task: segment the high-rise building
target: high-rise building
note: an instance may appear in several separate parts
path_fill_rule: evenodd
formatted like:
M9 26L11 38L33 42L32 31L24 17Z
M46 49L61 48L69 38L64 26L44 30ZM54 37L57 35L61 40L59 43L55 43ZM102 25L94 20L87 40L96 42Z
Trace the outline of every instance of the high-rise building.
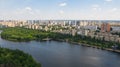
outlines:
M109 24L105 25L107 26L107 30L105 31L110 32L111 30L111 25Z
M101 32L110 32L111 31L111 27L109 23L103 23L101 26Z

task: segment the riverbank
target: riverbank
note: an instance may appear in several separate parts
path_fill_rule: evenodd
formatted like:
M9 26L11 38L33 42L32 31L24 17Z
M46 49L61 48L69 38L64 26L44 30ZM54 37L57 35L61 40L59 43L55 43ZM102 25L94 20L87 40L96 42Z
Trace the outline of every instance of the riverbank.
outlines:
M109 48L102 48L98 46L94 46L87 44L80 43L74 42L70 42L68 43L76 44L87 47L90 47L98 49L105 50L113 52L120 53L120 50L116 50Z
M73 42L71 40L71 42L67 40L58 39L54 41L66 42L73 44L79 45L87 47L90 47L98 49L105 50L113 52L120 53L120 50L116 50L109 48L104 48L97 46L95 46L83 43ZM47 40L46 39L46 41L47 41Z
M99 49L111 51L120 53L120 43L108 42L104 41L89 37L85 36L78 35L74 36L67 34L63 34L51 32L48 31L48 32L45 31L35 30L23 28L6 28L6 30L5 28L1 34L1 38L8 40L18 42L16 41L20 42L33 41L31 40L42 41L53 40L57 41L61 41L77 44L79 44L83 46L96 48ZM115 51L114 49L113 51L112 46L114 46L114 44L117 44L118 48L117 47Z
M72 42L60 39L54 40L52 38L46 38L42 40L39 41L52 41L53 40L53 41L66 42L73 44L82 45L80 46L90 47L98 49L105 50L113 52L120 53L120 50L116 50L109 48L102 48L98 46L93 46L88 44L75 42ZM10 40L8 41L21 42L30 42L28 41L20 41L14 40Z

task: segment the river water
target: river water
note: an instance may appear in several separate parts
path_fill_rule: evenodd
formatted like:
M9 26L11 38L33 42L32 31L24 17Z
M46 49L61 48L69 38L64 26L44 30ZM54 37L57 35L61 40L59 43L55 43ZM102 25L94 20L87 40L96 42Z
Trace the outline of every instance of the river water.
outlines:
M0 46L5 48L14 49L18 49L24 51L24 52L29 54L32 55L33 58L38 62L42 64L42 67L120 67L120 54L112 52L110 52L105 50L95 49L97 48L86 47L78 45L72 44L65 42L51 41L39 42L35 41L27 42L14 42L5 40L0 38Z

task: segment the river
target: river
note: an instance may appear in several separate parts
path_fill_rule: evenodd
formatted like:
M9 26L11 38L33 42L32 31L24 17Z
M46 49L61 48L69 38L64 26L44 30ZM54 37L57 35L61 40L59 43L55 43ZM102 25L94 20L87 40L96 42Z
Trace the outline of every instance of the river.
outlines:
M65 42L51 41L39 42L35 41L25 42L14 42L5 40L0 38L0 46L5 48L14 49L18 49L24 51L24 52L29 54L32 55L33 58L38 62L42 64L42 67L120 67L120 54L104 50L96 49L97 48L86 47L79 45L72 44Z

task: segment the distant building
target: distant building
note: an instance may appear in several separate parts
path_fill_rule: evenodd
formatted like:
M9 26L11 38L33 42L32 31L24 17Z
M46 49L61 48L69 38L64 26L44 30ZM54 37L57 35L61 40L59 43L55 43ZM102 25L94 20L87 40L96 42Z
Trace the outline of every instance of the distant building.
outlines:
M75 36L77 32L77 30L73 29L72 30L72 36Z

